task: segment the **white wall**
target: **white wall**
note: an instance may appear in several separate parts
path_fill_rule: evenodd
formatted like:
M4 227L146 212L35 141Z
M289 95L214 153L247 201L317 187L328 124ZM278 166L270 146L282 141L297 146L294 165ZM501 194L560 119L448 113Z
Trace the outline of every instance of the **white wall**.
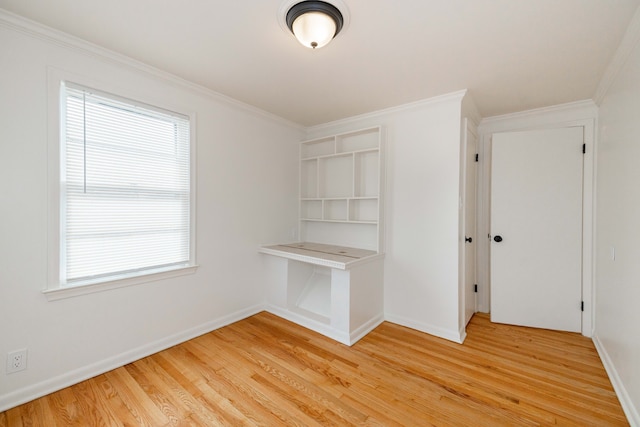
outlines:
M458 313L459 297L458 291L459 197L461 105L464 91L421 102L310 128L306 137L310 139L382 124L385 132L386 157L385 216L385 318L390 321L455 341L461 341Z
M635 20L630 29L635 28L635 35L626 46L633 46L618 63L625 63L601 99L599 119L600 129L598 146L597 181L596 242L596 311L594 340L632 425L640 425L640 311L638 307L640 300L640 71L640 20L637 12Z
M117 55L106 52L65 36L53 41L48 33L28 24L23 28L16 17L0 14L0 401L0 411L42 394L131 361L262 309L264 301L264 287L261 279L262 265L257 249L260 243L291 240L291 231L297 224L297 169L298 141L302 139L301 128L138 64L132 65ZM50 66L112 85L135 99L184 112L195 112L197 117L197 261L200 266L196 274L56 301L48 302L41 292L47 284L47 70ZM7 351L28 348L28 370L7 375L4 368Z

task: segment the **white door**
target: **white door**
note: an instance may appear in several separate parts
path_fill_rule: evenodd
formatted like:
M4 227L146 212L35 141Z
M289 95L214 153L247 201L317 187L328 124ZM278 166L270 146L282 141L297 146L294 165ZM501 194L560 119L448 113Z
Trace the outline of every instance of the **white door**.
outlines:
M464 299L465 303L464 314L465 326L476 311L476 294L475 290L476 280L476 248L477 244L476 227L476 194L477 164L476 160L477 152L477 138L467 125L466 134L465 168L464 217L465 242L464 257Z
M577 332L581 332L582 258L583 127L565 128L494 134L492 140L491 205L491 320L495 322Z

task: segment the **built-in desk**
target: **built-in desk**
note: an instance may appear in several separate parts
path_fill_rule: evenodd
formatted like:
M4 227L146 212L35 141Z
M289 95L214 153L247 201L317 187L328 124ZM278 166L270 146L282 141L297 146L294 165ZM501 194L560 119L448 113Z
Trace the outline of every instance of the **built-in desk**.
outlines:
M383 321L383 254L368 250L339 246L305 242L265 246L259 252L269 255L265 260L267 275L267 310L275 314L313 330L347 345L353 344L377 326Z

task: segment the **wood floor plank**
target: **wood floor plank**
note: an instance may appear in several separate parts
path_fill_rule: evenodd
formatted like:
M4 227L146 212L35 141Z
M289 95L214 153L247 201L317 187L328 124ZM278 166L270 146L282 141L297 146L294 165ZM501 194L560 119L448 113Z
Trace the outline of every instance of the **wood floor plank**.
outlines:
M624 426L629 425L591 340L576 334L491 323L488 315L477 314L469 323L466 342L461 345L385 322L353 346L348 347L269 313L264 312L89 380L1 413L0 427L45 426L214 426L218 425L275 426L547 426Z
M245 402L244 397L238 397L234 390L224 387L219 388L214 386L224 383L224 379L208 365L193 354L180 346L162 352L154 356L158 364L188 393L202 406L197 410L207 417L200 416L207 425L228 425L255 424L258 420L253 418L256 407L236 403L240 401ZM230 416L225 417L220 414L230 413Z
M105 399L97 392L93 378L75 385L70 388L75 395L80 409L82 413L82 419L84 423L94 426L102 426L124 427L123 423L105 406Z
M172 368L172 371L177 378L169 374L163 367L163 365L168 366L160 354L156 354L144 359L148 372L147 376L154 379L157 387L162 389L165 394L171 396L173 402L175 402L176 407L181 408L183 418L202 422L203 425L216 426L234 425L241 424L243 416L237 412L233 406L229 405L227 399L221 400L220 405L221 411L212 410L205 405L198 399L200 391L190 383L176 370ZM195 395L190 393L195 391Z
M125 366L126 370L133 379L139 384L146 394L161 412L166 416L169 421L170 425L178 425L182 420L191 414L183 408L174 397L168 388L165 388L154 375L145 365L146 359L141 360Z
M227 370L223 370L222 374L231 374L231 377L227 377L228 381L233 381L233 377L242 372L247 381L249 386L260 390L262 394L267 399L261 399L262 404L267 405L272 411L278 406L286 403L291 406L292 411L298 412L299 417L306 418L312 422L314 419L310 414L318 413L318 411L310 410L308 401L298 399L302 396L295 396L283 398L282 394L273 392L279 388L279 383L275 383L271 379L266 386L264 379L272 376L268 366L259 363L254 356L246 351L248 343L244 346L239 346L226 336L225 339L207 343L208 347L216 349L216 353L229 354L229 360L234 364ZM278 419L287 419L287 415L277 411ZM252 366L252 369L246 369L245 366Z
M246 347L241 350L244 356L253 363L261 367L266 374L271 377L271 382L278 381L279 390L286 390L288 395L306 396L308 402L305 406L309 408L319 406L328 409L322 410L313 409L314 413L334 414L342 420L342 425L349 422L360 423L365 419L366 415L358 412L342 404L336 396L328 392L317 384L305 380L304 371L305 366L296 358L279 359L276 355L272 356L271 352L265 352L264 344ZM230 336L235 335L241 337L230 328L224 331ZM285 360L292 360L296 363L287 365Z
M140 426L162 426L169 425L169 420L161 410L154 404L150 397L141 386L128 372L125 367L122 367L104 374L109 381L120 398L131 414L136 420Z
M47 400L50 410L53 415L52 425L60 426L82 426L83 416L78 406L78 403L70 387L68 387L45 397Z
M106 375L100 375L92 379L96 395L97 403L103 405L105 410L116 415L121 424L126 427L133 426L143 426L147 425L134 415L134 413L127 406L118 393L118 390L111 384Z
M417 377L425 379L447 391L443 396L456 401L461 394L470 402L474 401L497 407L502 407L523 410L528 405L528 415L536 414L545 418L547 422L552 421L545 416L546 410L540 410L517 397L523 390L513 385L521 383L505 379L503 375L496 375L491 372L478 377L477 372L479 368L477 365L467 365L471 362L459 363L463 358L442 356L425 358L424 354L412 355L410 349L406 347L402 347L400 343L391 341L389 346L390 350L380 359L392 365L400 357L411 363L412 370L407 372ZM455 380L464 377L464 381ZM550 401L555 402L557 398ZM426 359L427 363L423 363Z
M302 411L298 411L298 407L289 399L282 399L272 393L270 389L255 381L256 371L252 369L247 369L241 356L237 354L237 349L228 352L218 340L212 339L208 342L204 339L196 342L188 343L196 356L208 361L214 353L218 359L226 361L227 368L220 368L215 372L207 374L208 384L214 389L222 394L237 396L234 400L238 405L243 406L248 404L257 405L251 408L255 417L259 417L263 411L264 425L286 425L307 426L320 425ZM263 422L256 422L257 426Z

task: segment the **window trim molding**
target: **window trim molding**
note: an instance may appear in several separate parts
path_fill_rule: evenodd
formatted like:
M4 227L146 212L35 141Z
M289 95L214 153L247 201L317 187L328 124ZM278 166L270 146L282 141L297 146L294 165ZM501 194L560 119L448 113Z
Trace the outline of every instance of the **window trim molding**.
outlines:
M52 301L74 297L98 292L141 284L166 279L183 276L195 273L198 267L196 264L191 266L175 267L169 270L152 272L146 272L137 276L126 277L121 279L109 280L96 283L81 284L73 286L62 287L47 289L42 291L48 301Z
M197 203L196 142L197 118L195 112L184 112L182 109L153 100L133 90L124 91L114 85L49 66L47 70L47 179L47 203L48 209L47 218L47 278L45 287L41 292L51 301L166 279L195 273L198 268L196 254L196 209ZM61 164L60 152L61 118L62 109L61 84L64 80L77 85L93 88L98 91L124 99L130 99L162 109L175 112L189 118L190 124L190 246L190 260L189 264L151 270L138 274L120 278L111 277L99 282L90 282L64 286L60 282L60 261L61 257L60 236L61 202L60 180Z

